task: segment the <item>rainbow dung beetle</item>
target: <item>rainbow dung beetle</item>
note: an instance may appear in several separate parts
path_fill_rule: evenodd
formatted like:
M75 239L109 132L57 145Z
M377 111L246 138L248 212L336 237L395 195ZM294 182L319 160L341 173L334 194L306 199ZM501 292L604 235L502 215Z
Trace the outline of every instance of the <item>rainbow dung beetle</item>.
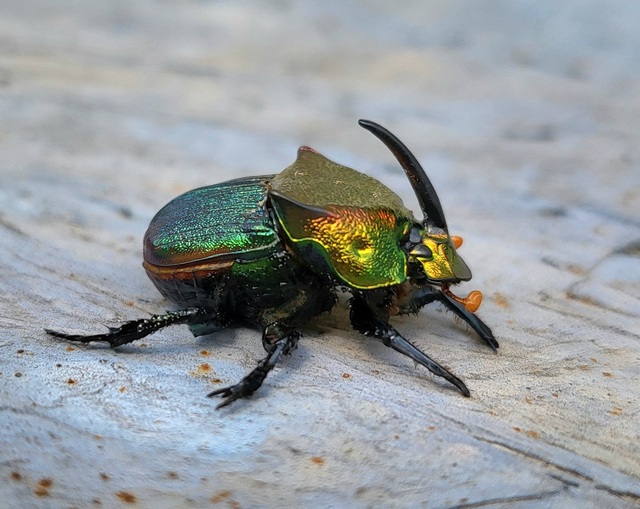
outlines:
M380 139L389 148L403 168L417 196L424 218L418 222L396 194L372 177L333 162L309 147L300 147L296 161L279 174L241 178L189 191L167 204L153 218L144 237L144 269L162 295L184 309L124 323L104 334L81 336L46 330L53 336L83 343L103 341L114 347L127 344L170 325L187 324L195 337L234 325L244 325L262 330L262 342L267 354L250 373L238 383L209 393L223 398L218 409L255 392L283 354L288 355L296 348L301 328L312 318L335 307L339 288L350 292L350 320L354 329L407 356L457 387L464 396L471 395L463 382L408 341L387 322L391 316L416 312L435 300L466 322L494 351L499 347L490 329L475 314L483 296L475 290L464 299L452 294L451 286L470 279L471 271L456 251L463 240L449 234L443 210L435 190L415 156L392 133L372 121L360 120L359 124Z

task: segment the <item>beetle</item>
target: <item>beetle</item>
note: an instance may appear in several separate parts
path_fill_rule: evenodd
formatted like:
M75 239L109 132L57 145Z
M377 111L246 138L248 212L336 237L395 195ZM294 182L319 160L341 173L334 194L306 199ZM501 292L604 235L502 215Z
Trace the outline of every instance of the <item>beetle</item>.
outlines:
M406 173L419 202L423 217L419 222L394 192L372 177L333 162L309 147L300 147L295 162L277 175L245 177L189 191L171 201L154 216L144 237L143 268L162 295L183 309L128 322L103 334L81 336L46 330L52 336L82 343L107 342L112 348L130 343L170 325L187 324L194 336L202 336L230 326L244 325L261 330L266 356L238 383L207 394L223 398L217 409L254 393L283 354L288 355L297 347L301 328L314 317L335 307L339 290L351 292L349 318L354 329L407 356L457 387L465 397L471 394L463 382L403 337L389 322L391 316L415 313L430 302L439 302L469 325L495 352L499 345L488 327L475 313L483 297L478 290L461 299L449 287L471 278L471 271L457 252L463 240L449 234L442 206L433 186L417 159L397 137L374 121L360 120L359 125L372 133L388 147Z

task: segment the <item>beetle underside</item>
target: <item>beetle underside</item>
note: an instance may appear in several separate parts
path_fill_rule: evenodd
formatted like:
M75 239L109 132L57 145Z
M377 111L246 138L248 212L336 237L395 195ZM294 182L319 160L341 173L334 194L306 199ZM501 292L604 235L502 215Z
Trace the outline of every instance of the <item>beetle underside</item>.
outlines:
M283 354L288 355L294 350L301 335L300 325L307 323L315 316L332 308L336 301L334 290L327 286L312 293L300 294L293 300L266 313L260 313L263 318L251 317L247 314L241 319L206 308L192 307L148 318L126 322L117 328L111 328L106 334L88 335L72 335L46 330L52 336L83 343L106 342L113 348L133 342L168 326L179 324L187 324L196 336L210 333L238 322L262 328L262 341L267 354L250 373L238 383L209 393L208 397L219 396L224 399L216 408L225 407L237 399L248 397L257 390ZM388 321L390 313L397 314L415 313L430 302L439 302L463 320L495 351L498 345L489 328L450 293L427 287L416 287L408 289L382 289L375 292L355 292L350 300L350 320L353 327L362 334L379 340L385 345L407 356L457 387L464 396L470 396L468 388L462 381L403 337ZM240 306L245 314L256 308L254 302L249 306ZM405 295L400 299L396 298L398 294Z

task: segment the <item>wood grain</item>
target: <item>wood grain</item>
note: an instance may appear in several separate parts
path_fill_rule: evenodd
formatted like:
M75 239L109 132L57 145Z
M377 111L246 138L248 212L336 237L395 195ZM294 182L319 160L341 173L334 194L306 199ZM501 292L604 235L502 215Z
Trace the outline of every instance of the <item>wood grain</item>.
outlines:
M461 2L328 3L267 1L262 3L141 1L43 2L0 2L0 409L0 499L16 507L119 507L198 507L219 504L235 507L636 507L640 502L640 156L640 41L637 3L622 1L609 10L594 2L562 7L551 1L524 3L497 2L480 10ZM115 351L98 346L78 347L45 336L44 327L84 334L168 308L141 269L141 239L150 218L169 199L188 189L245 175L276 173L292 162L298 145L309 145L335 160L362 170L392 186L415 211L417 203L400 169L380 143L356 125L359 117L378 121L398 135L421 160L439 192L452 233L465 238L462 252L475 277L460 290L481 289L486 298L479 312L501 343L496 356L449 314L435 308L393 322L397 328L465 381L473 394L468 399L407 360L350 330L344 305L309 328L298 350L276 369L256 396L217 413L207 392L243 377L263 354L258 333L238 328L196 340L181 326Z

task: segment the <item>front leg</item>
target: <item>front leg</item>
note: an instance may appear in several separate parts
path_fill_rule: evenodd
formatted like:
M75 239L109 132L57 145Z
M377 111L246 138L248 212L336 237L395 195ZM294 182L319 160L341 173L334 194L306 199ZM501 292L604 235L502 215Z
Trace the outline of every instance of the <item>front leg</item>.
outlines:
M438 300L444 304L447 308L453 312L464 321L491 347L494 352L496 352L499 345L491 330L478 316L466 309L464 305L456 301L442 292L438 292Z
M411 297L410 302L401 309L400 313L409 313L416 312L423 307L431 302L438 301L464 321L491 347L495 353L499 345L490 328L475 314L466 309L464 305L456 301L439 290L431 290L422 288Z
M471 393L463 382L404 338L390 325L376 314L362 296L355 296L351 302L350 319L354 328L365 335L374 337L382 341L384 345L389 347L409 357L426 368L434 374L444 378L459 389L464 396L469 397Z

